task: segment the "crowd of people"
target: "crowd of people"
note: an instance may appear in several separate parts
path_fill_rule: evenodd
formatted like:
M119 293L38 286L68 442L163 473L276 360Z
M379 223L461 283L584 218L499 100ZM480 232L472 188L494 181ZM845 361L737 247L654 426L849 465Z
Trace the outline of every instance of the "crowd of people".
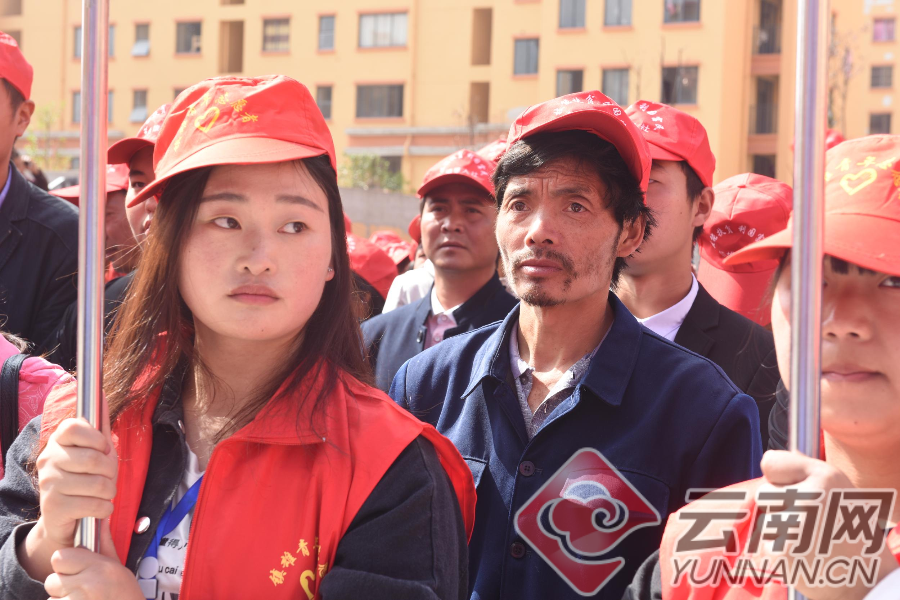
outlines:
M506 138L445 157L425 173L406 239L391 231L358 237L342 207L332 135L307 87L286 76L208 78L153 113L136 135L111 145L107 154L104 404L100 430L76 418L78 186L47 193L13 165L14 144L30 125L32 70L11 37L0 33L0 163L10 163L0 195L0 435L5 471L0 471L0 598L429 598L783 599L792 584L813 600L896 598L900 583L900 503L873 516L879 542L874 551L848 536L824 552L829 559L875 556L872 578L830 587L804 581L698 580L685 577L676 560L699 502L717 497L726 544L700 543L691 556L707 564L745 557L761 492L793 488L823 492L811 504L824 512L829 493L900 489L900 435L900 135L832 141L827 154L821 391L822 457L787 452L790 389L792 189L783 182L749 172L714 184L716 160L702 122L676 108L645 99L623 108L596 90L569 94L529 107L514 121ZM74 547L77 524L85 516L100 519L100 552ZM795 560L785 546L770 542L767 557Z

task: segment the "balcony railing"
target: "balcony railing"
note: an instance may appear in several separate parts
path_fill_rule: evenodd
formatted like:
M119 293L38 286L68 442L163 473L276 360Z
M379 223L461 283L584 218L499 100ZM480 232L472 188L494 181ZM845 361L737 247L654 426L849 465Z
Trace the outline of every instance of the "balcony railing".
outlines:
M750 134L772 134L777 133L778 123L778 103L764 103L750 106Z
M772 25L759 25L754 28L754 54L780 54L781 50L781 27L779 23Z

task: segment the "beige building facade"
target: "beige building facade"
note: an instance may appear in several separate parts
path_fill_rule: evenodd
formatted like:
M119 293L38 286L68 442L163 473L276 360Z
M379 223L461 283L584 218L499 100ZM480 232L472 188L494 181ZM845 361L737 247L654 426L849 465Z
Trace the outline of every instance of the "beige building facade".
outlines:
M379 155L403 175L406 191L413 191L429 166L460 147L478 147L506 133L510 123L525 107L569 91L599 89L625 105L640 99L668 102L698 117L706 126L718 162L715 181L746 171L757 171L790 181L793 117L795 0L337 0L329 4L302 0L110 0L109 127L111 141L135 133L146 115L193 83L212 75L285 73L307 84L327 118L342 162L355 155ZM0 0L0 29L16 37L35 70L33 97L39 107L28 143L33 154L53 170L77 167L80 70L80 0ZM880 131L900 132L895 104L893 71L899 51L894 21L900 0L832 0L833 22L830 103L833 122L849 138Z

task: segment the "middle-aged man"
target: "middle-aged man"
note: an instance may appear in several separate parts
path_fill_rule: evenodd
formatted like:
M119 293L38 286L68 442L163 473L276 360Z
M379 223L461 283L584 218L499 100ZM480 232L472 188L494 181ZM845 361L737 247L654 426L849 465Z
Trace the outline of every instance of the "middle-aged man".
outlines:
M420 300L368 320L362 324L367 349L375 370L376 386L387 392L397 371L408 359L448 338L503 319L516 302L501 284L497 272L498 248L493 232L497 216L490 177L496 164L468 150L462 150L447 157L428 170L418 193L422 199L420 208L422 245L434 266L435 278L430 293Z
M31 65L26 61L14 39L5 33L0 33L0 164L8 167L0 173L0 328L34 343L33 353L42 353L51 350L55 333L66 307L77 298L76 280L78 249L78 213L74 206L41 190L27 181L10 163L14 142L26 132L36 105L30 98L33 73Z
M496 235L507 278L521 302L502 322L453 338L413 358L399 370L389 393L396 401L449 437L470 465L477 487L476 523L470 544L470 594L473 599L619 598L644 559L657 549L667 515L684 505L689 490L742 481L758 475L761 452L756 405L711 362L642 327L611 291L628 257L638 248L652 219L642 200L652 166L647 143L623 109L597 91L567 95L529 108L511 125L508 148L493 176L499 210Z
M716 301L692 273L691 260L693 248L713 210L715 196L712 184L716 161L710 147L706 130L696 118L668 105L640 100L625 111L640 130L648 144L652 161L646 203L654 213L657 223L652 236L643 242L623 273L617 292L619 299L642 324L659 335L715 362L738 387L756 400L760 416L760 430L763 449L768 445L768 415L775 401L775 392L779 379L772 333Z

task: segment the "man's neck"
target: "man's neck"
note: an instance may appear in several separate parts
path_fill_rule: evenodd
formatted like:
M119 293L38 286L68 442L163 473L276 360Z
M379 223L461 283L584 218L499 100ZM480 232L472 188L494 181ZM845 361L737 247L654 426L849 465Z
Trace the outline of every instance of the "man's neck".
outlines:
M616 291L618 297L636 318L643 319L656 315L673 306L685 298L691 290L693 280L689 261L679 268L665 268L649 270L641 274L629 273L627 268L623 273Z
M464 271L443 269L435 266L435 279L434 288L439 302L444 309L454 308L467 301L489 282L496 272L496 268L487 268L479 270L468 270Z
M900 468L898 468L896 457L900 454L900 440L893 444L893 448L876 447L872 443L862 447L846 445L826 434L825 439L826 462L846 475L857 489L900 489ZM895 502L894 510L891 516L891 524L900 523L900 502Z
M550 307L537 307L522 303L518 323L519 356L539 373L564 372L598 345L611 327L613 317L607 294L603 293L577 302Z

